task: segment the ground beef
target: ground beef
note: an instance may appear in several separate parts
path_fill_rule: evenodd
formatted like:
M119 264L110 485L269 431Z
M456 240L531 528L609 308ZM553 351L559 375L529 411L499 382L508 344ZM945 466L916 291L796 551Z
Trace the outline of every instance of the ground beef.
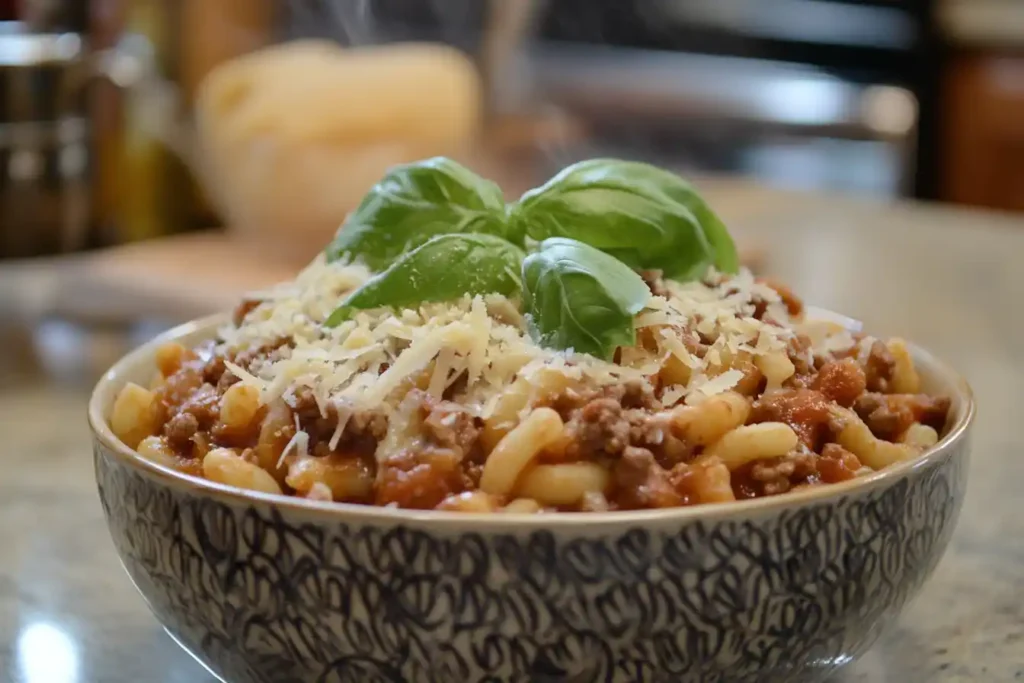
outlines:
M631 426L629 420L624 416L621 404L613 398L598 398L587 403L569 423L569 431L571 438L569 449L574 459L590 459L600 455L619 456L629 444Z
M658 410L661 406L655 395L653 387L649 383L640 381L629 381L623 384L607 387L600 392L603 397L613 399L625 409L635 409Z
M558 412L564 422L569 422L579 411L581 407L593 400L602 396L600 392L594 391L579 392L573 389L568 389L547 397L538 402L538 406L548 407Z
M805 335L798 334L791 338L787 344L787 354L789 358L794 365L795 370L794 379L799 380L814 374L815 370L813 362L813 357L810 351L812 344L810 338Z
M827 399L832 400L844 407L850 407L865 390L866 386L866 377L864 371L857 362L852 359L844 359L825 363L818 372L811 384L810 388L823 394Z
M864 421L875 436L890 441L895 441L916 421L941 431L944 427L951 401L948 397L932 397L921 394L894 394L866 393L859 397L854 404L853 409Z
M195 391L181 405L179 413L191 414L196 419L199 430L208 431L213 427L219 418L220 406L220 396L214 386L208 384L204 384Z
M324 417L311 387L302 386L284 396L285 403L292 409L305 429L309 432L311 424ZM329 415L331 406L327 406ZM337 410L333 411L337 419Z
M854 406L855 411L867 425L873 434L877 437L892 441L913 422L912 417L906 413L902 415L897 411L890 410L884 394L871 393L859 397Z
M917 394L913 395L896 395L895 401L905 400L915 415L917 421L932 428L941 433L945 428L951 406L951 399L947 396L931 396L924 394Z
M831 413L829 401L821 392L807 389L788 389L769 394L754 401L747 423L754 424L765 422L782 422L793 428L804 445L811 450L816 450L822 439L830 429Z
M732 390L746 396L760 395L766 387L767 381L762 371L757 367L752 358L746 357L740 357L732 361L730 369L736 370L744 374Z
M653 454L647 449L631 446L627 446L612 468L612 492L611 497L619 508L628 509L675 507L684 504L684 499L674 488L670 482L668 472L656 462Z
M768 304L767 300L759 296L755 296L750 300L754 307L751 317L759 321L763 320L767 312Z
M204 384L201 370L193 363L186 363L174 374L165 378L164 382L155 392L168 416L172 416L178 412L182 404L197 390Z
M481 478L483 469L483 463L477 460L468 460L464 458L462 462L462 476L464 485L467 490L474 490L479 488Z
M199 422L194 414L186 412L179 412L167 422L164 428L164 433L170 446L180 455L187 457L191 455L193 448L193 438L199 430Z
M824 483L837 483L855 478L857 472L861 467L861 463L855 455L838 444L830 443L824 446L820 458L816 461L819 480Z
M216 386L219 392L223 393L226 389L240 380L231 373L226 372L225 357L220 354L214 354L205 364L203 368L203 382Z
M660 443L656 445L652 443L648 446L654 451L657 460L662 467L669 470L680 464L692 461L695 455L695 446L672 434L671 430L665 429Z
M311 445L329 442L333 437L338 425L339 413L336 406L329 402L324 406L324 416L311 388L307 387L300 387L286 396L285 401L298 417L301 428L310 435ZM336 450L362 455L371 454L375 451L377 443L383 438L387 430L387 417L382 412L369 410L357 411L349 416Z
M415 509L433 509L447 497L465 490L466 484L458 455L451 451L438 449L416 452L405 451L387 459L378 467L375 489L375 504L380 505L394 504L402 508Z
M256 360L275 360L282 357L284 348L290 349L295 343L286 337L281 337L251 349L237 353L233 358L229 358L233 363L245 370L250 370Z
M466 458L476 451L481 428L478 420L463 408L453 403L446 401L442 401L429 407L429 411L423 421L423 425L426 435L434 444L457 452L461 458Z
M388 418L384 413L374 410L356 411L350 418L346 428L346 435L365 437L378 441L384 438L388 427Z
M617 459L629 447L637 447L651 452L662 467L670 469L677 463L691 460L695 451L692 446L673 435L661 406L647 386L637 384L631 387L606 390L586 399L577 396L576 407L568 408L568 399L554 400L554 405L560 408L567 427L567 446L563 460Z
M241 379L232 373L226 371L221 373L216 385L218 391L222 394L235 384L241 381Z
M778 459L774 462L767 461L755 462L750 470L752 478L762 483L764 495L775 495L788 491L795 484L805 481L816 472L816 455L808 451L798 451Z
M790 316L795 318L803 314L804 309L804 305L801 299L787 286L769 278L758 278L758 282L767 286L777 293Z
M881 341L875 341L872 345L864 365L864 369L866 377L866 386L868 391L877 392L887 392L895 366L895 360L885 344Z
M754 462L734 474L734 488L738 498L746 498L777 495L788 492L795 485L806 482L817 473L817 455L805 449L798 449L788 455Z

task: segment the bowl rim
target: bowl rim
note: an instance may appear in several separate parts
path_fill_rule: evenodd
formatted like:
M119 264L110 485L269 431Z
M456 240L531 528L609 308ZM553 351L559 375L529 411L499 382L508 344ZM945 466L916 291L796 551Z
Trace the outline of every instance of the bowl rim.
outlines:
M958 393L962 407L958 418L938 444L920 456L849 481L814 487L780 495L747 500L655 509L596 512L562 512L547 514L519 513L475 513L435 510L414 510L349 503L310 500L302 498L243 490L177 471L146 459L120 441L113 433L108 423L103 397L111 385L121 382L126 370L153 356L158 345L219 327L228 321L228 314L221 313L186 322L159 335L125 355L106 371L94 387L88 406L88 420L95 441L104 447L122 463L165 486L190 489L192 493L243 504L263 504L275 509L334 516L338 522L388 523L427 522L439 526L495 526L544 529L578 526L634 525L661 522L684 522L753 516L820 503L835 503L847 495L858 495L891 485L950 456L957 445L966 440L976 415L976 401L972 390L965 378L925 349L908 342L908 347L917 362L926 364L933 371L949 378Z

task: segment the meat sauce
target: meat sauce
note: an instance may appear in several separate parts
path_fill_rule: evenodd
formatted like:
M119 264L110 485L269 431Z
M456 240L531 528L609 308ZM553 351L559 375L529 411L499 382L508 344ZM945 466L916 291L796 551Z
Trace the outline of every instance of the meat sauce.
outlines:
M795 339L789 349L797 373L783 388L754 399L746 424L780 422L790 426L798 436L799 446L788 455L750 463L730 473L702 458L702 447L675 433L650 386L633 383L589 393L568 392L550 397L544 403L557 411L565 425L565 443L539 456L540 463L597 462L607 467L611 478L600 509L638 509L674 507L712 501L779 495L798 488L852 480L862 468L856 456L835 443L840 426L836 420L836 408L855 410L877 438L894 441L915 422L942 430L950 405L948 398L884 393L892 377L894 361L883 343L874 344L864 362L842 354L810 364L807 339ZM182 470L198 474L202 457L213 448L228 446L277 475L286 493L416 509L446 508L478 489L486 453L481 442L482 422L449 400L437 400L414 389L419 431L411 446L380 458L377 448L389 430L386 414L369 411L347 415L340 438L336 433L341 418L335 405L319 406L311 390L301 387L286 395L285 403L273 410L262 406L248 425L230 427L220 420L220 403L226 391L239 380L225 370L228 360L246 369L286 347L285 339L228 358L208 346L158 359L165 376L156 389L163 426L162 436L181 462ZM323 479L323 467L336 476L328 494L301 471L289 477L272 462L295 434L295 419L309 438L308 451L323 464L309 467ZM747 390L763 391L763 381ZM777 289L786 303L785 291Z

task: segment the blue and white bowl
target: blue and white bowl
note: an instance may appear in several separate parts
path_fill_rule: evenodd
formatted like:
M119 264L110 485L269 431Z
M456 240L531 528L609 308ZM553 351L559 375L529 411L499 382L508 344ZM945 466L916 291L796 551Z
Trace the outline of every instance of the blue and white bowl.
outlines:
M866 651L931 574L950 540L964 495L974 403L966 383L928 354L914 350L928 390L953 396L952 427L939 445L921 458L857 480L754 501L656 511L519 516L407 511L324 503L244 492L167 470L139 457L115 438L106 422L115 394L126 381L145 381L153 374L156 344L173 338L189 345L213 336L218 321L202 321L179 328L125 357L99 382L89 406L99 493L115 545L131 578L169 634L217 676L232 683L498 683L669 681L756 683L819 681Z

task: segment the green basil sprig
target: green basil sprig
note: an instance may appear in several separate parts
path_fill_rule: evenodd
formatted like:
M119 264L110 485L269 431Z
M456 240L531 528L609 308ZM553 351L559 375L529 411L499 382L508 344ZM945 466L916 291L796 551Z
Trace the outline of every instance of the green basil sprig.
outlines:
M740 269L735 247L725 226L689 184L674 174L646 164L608 159L585 161L564 170L541 187L526 193L513 207L506 207L499 187L449 159L437 158L394 168L370 191L327 249L328 260L360 260L379 273L345 299L324 324L332 328L350 317L355 310L414 307L427 302L447 302L469 295L494 293L511 296L521 291L532 334L541 345L612 359L617 347L635 344L634 317L649 301L650 291L635 269L659 269L669 278L682 280L700 278L711 264L723 272L734 273ZM522 252L528 237L539 245L528 257Z
M349 318L354 310L388 307L401 308L413 307L428 302L443 302L456 300L466 295L487 294L516 295L521 289L520 270L524 255L520 248L500 237L480 234L449 234L432 237L418 247L400 256L389 268L375 276L349 295L324 323L326 327L334 327Z
M635 269L657 269L675 280L700 278L711 264L726 272L737 272L738 264L735 247L725 228L690 185L674 174L647 164L610 159L597 159L579 163L565 169L541 187L527 192L511 210L511 220L515 230L539 241L552 237L566 237L586 243L611 254Z
M610 360L619 346L626 346L635 344L634 316L644 308L651 295L649 288L640 276L616 258L579 241L563 238L550 238L541 243L538 250L526 257L523 263L523 291L524 307L530 318L531 330L541 345L551 348L568 349Z
M465 167L449 159L441 157L395 167L371 189L359 206L347 219L326 251L328 260L333 261L344 258L361 260L374 271L383 270L402 254L440 234L463 233L491 234L519 241L510 231L503 194L497 185L481 178Z

